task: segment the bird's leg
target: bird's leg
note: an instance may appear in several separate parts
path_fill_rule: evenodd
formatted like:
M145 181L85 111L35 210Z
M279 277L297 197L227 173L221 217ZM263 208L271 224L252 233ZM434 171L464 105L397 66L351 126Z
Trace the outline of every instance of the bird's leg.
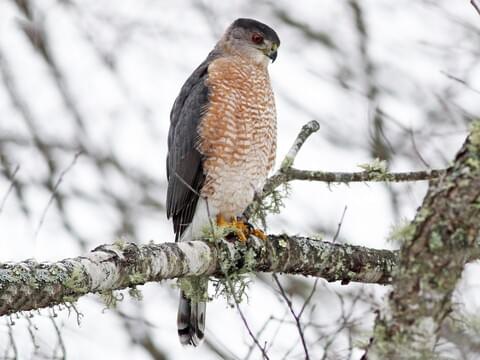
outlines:
M242 242L246 242L249 236L253 235L262 240L266 240L267 236L261 229L255 228L252 224L248 222L247 218L243 216L230 218L228 222L221 213L216 216L217 226L225 228L232 228L232 233Z
M218 214L216 218L217 226L224 228L230 229L232 230L231 234L236 236L241 242L246 242L247 238L248 238L249 234L248 230L243 222L239 221L237 221L237 219L233 217L228 221L226 220L222 214Z
M264 231L258 228L253 228L251 232L251 234L262 240L267 240L268 236L266 235Z
M232 220L232 224L233 226L236 230L236 234L238 238L241 242L246 242L250 234L250 230L246 222L239 218L233 218Z
M237 226L237 228L242 228L246 237L248 238L251 234L262 240L266 240L267 239L267 235L260 229L253 226L243 214L242 216L236 218L237 223L242 225Z
M217 226L222 227L229 227L231 224L226 221L222 214L218 214L216 217L216 220Z

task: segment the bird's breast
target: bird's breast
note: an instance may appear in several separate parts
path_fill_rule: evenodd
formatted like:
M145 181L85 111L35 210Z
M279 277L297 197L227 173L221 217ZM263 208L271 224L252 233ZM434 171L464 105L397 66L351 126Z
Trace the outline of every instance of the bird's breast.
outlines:
M199 126L199 139L198 148L204 157L203 165L206 177L202 193L209 201L213 202L213 206L226 216L235 216L242 212L253 199L254 193L262 188L269 171L273 166L276 148L276 115L274 99L267 68L253 64L238 58L220 58L210 64L208 74L209 102Z

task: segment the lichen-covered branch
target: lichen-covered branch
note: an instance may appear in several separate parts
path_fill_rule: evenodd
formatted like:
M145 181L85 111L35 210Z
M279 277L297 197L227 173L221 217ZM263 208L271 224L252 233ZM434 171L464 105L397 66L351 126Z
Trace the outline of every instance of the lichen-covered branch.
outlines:
M451 296L466 264L471 258L472 254L478 252L478 243L480 239L480 120L473 124L471 134L457 155L454 163L443 177L431 182L422 206L418 211L414 220L404 232L405 236L400 252L399 267L394 276L393 289L388 302L389 308L380 314L376 322L372 342L367 354L368 359L428 359L439 358L435 351L442 323L452 310L452 301Z
M313 120L303 126L297 137L282 162L279 170L268 179L263 189L260 199L264 198L271 194L280 186L295 180L312 181L331 183L370 182L395 182L418 181L430 180L438 178L447 172L443 169L434 169L421 171L401 172L388 172L382 161L376 161L372 164L361 165L366 171L354 172L333 172L304 170L300 170L293 167L296 156L307 139L314 133L318 131L320 127L317 121Z
M270 177L264 188L264 196L268 195L279 186L285 183L297 180L310 181L316 181L330 183L372 182L395 182L422 181L435 179L445 174L447 170L439 169L434 169L421 171L403 172L393 172L369 170L358 172L331 172L319 171L301 170L291 167Z
M20 311L36 309L75 301L81 296L88 293L99 293L136 286L149 282L195 275L225 276L225 271L233 273L258 271L308 275L321 277L329 281L356 282L386 284L390 282L392 271L396 263L396 252L372 249L357 246L331 243L308 238L282 235L270 235L265 242L252 236L246 243L223 241L201 241L140 245L129 243L118 243L111 245L101 245L85 256L49 263L40 263L30 260L18 263L0 263L0 316Z
M304 125L298 135L282 162L279 170L284 170L289 168L292 166L295 159L299 151L305 142L311 135L319 130L320 126L318 122L313 120L308 123Z

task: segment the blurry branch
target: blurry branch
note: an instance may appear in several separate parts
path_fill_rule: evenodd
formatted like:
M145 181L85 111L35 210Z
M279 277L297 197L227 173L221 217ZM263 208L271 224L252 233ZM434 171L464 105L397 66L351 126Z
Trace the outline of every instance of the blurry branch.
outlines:
M44 16L35 5L35 1L25 0L14 0L18 8L25 17L24 21L19 21L20 27L31 44L50 69L52 77L64 102L65 105L73 117L78 127L78 130L83 133L85 128L85 122L81 113L77 105L77 102L60 67L51 48L44 22Z
M300 31L304 36L307 40L318 42L322 44L327 48L334 50L338 50L338 48L334 41L328 32L320 31L314 29L306 23L298 19L295 19L293 16L283 9L276 7L274 2L272 2L272 6L274 6L274 13L276 17L287 25Z
M222 241L218 242L202 241L140 245L119 242L112 245L99 246L87 255L51 263L39 263L30 259L23 262L0 264L0 316L20 311L31 310L76 301L79 297L88 293L109 293L114 290L137 286L149 282L188 276L210 275L224 278L226 267L230 273L253 272L272 272L307 275L321 277L329 281L341 281L345 284L351 281L367 283L387 284L391 281L392 271L396 263L396 252L373 249L350 245L341 245L302 237L282 235L270 235L265 242L252 237L246 243Z
M476 1L478 0L471 0L471 3L474 8L475 8L479 15L480 15L480 6L478 2Z
M142 347L144 351L150 355L151 359L156 360L167 360L168 358L162 349L160 349L153 339L153 335L150 328L154 326L144 319L142 314L137 317L132 317L116 308L115 312L122 321L127 333L130 337L130 341L134 344ZM136 302L137 309L141 308L142 303Z
M48 210L50 206L54 200L59 187L63 180L65 176L73 167L77 161L78 158L81 154L81 152L77 152L74 156L72 161L68 166L68 167L61 172L52 190L52 193L42 213L37 227L34 234L34 238L36 239L41 228L43 224Z
M259 198L263 199L272 193L277 188L282 185L295 180L316 181L331 183L372 182L390 182L423 181L438 178L445 174L446 170L433 170L405 172L389 172L382 166L369 165L365 166L366 170L359 172L330 172L307 170L300 170L292 167L295 159L298 153L309 136L318 131L320 127L317 121L313 120L303 126L301 130L287 154L283 160L278 171L268 179Z
M471 133L458 153L454 163L442 178L431 182L425 198L414 219L403 232L403 241L399 256L399 263L392 283L393 289L388 301L389 308L379 314L376 321L371 345L364 359L439 358L435 352L443 322L451 312L453 305L451 296L466 264L474 252L478 252L480 236L480 121L472 123Z
M2 212L9 195L12 191L14 189L15 183L15 177L20 168L19 164L18 166L17 164L14 168L10 177L11 178L9 187L8 188L5 194L2 198L0 202L0 215Z

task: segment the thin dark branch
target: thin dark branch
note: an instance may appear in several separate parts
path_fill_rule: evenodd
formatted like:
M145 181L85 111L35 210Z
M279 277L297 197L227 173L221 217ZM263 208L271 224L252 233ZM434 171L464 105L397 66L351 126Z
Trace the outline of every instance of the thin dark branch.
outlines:
M7 190L5 194L0 202L0 214L1 214L8 198L9 194L11 193L15 186L15 177L20 168L19 164L18 166L17 164L10 177L10 185Z
M343 211L342 215L338 224L337 230L333 238L332 242L335 243L340 233L343 222L345 215L345 214L347 210L347 206L345 206Z
M477 12L480 16L480 4L476 1L478 0L471 0L472 7L473 6L476 10Z
M72 169L81 153L82 152L77 152L74 156L71 162L60 174L58 179L54 185L53 190L52 188L52 193L43 211L39 222L37 227L35 231L34 238L36 239L40 230L42 225L43 225L47 212L50 206L54 200L57 193L58 189L62 182L66 174Z
M306 343L304 333L300 319L302 312L300 312L300 316L296 314L293 308L293 305L291 301L288 297L283 287L277 277L276 274L272 275L280 291L281 295L285 301L293 318L294 318L299 335L304 351L306 360L309 360L310 358L307 344Z
M260 351L262 355L263 359L269 360L269 357L266 351L266 344L262 346L255 335L252 331L245 316L242 311L240 307L240 302L236 295L235 290L229 276L227 274L226 279L227 283L234 300L235 305L238 312L250 337Z
M317 287L318 283L318 279L319 278L315 279L314 286L313 284L312 290L309 295L306 299L298 315L300 317L301 317L304 311L311 300L312 299Z

